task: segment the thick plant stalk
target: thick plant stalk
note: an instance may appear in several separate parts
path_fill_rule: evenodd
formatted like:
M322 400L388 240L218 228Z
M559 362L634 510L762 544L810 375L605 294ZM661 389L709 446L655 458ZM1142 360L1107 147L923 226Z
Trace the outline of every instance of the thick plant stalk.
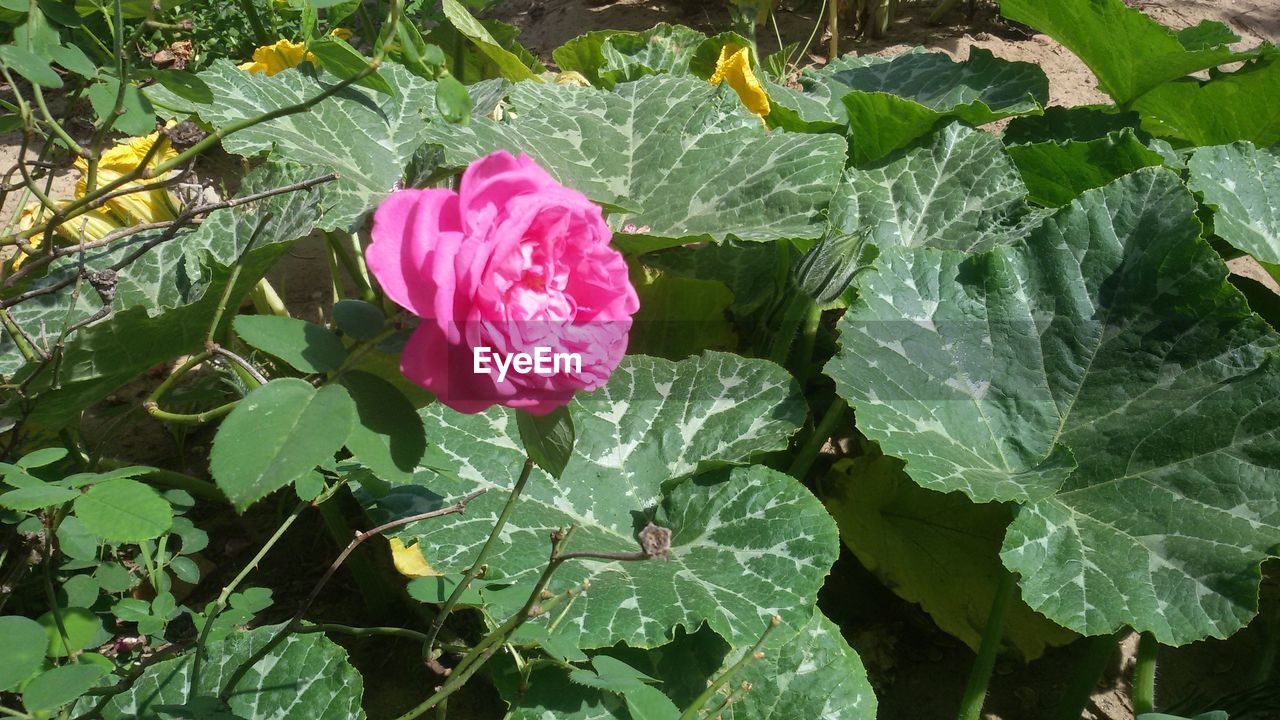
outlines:
M1135 715L1154 712L1155 708L1155 681L1158 647L1158 643L1153 635L1147 631L1140 635L1134 672L1133 701Z
M983 705L1001 641L1006 617L1017 587L1016 575L1002 568L1001 579L994 598L976 659L965 688L958 720L980 720Z
M1077 720L1082 717L1085 708L1104 671L1116 648L1116 638L1112 634L1085 639L1089 645L1086 654L1077 665L1058 704L1055 720Z

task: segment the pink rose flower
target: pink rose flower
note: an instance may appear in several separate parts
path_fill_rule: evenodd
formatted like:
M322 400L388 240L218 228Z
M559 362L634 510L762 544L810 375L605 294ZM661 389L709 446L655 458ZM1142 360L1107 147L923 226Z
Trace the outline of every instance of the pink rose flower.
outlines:
M432 391L440 401L459 412L476 413L498 404L542 415L568 403L575 392L603 386L625 353L633 315L640 306L622 255L609 246L612 236L599 208L577 191L562 186L528 156L499 151L473 162L463 174L458 192L442 189L407 189L394 192L376 209L367 264L390 299L422 318L403 351L400 368L406 377Z

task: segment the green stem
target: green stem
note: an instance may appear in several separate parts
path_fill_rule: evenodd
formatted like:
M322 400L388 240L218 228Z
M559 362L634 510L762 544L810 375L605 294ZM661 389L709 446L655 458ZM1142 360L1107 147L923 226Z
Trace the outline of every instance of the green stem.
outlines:
M175 471L156 468L151 468L136 477L150 484L168 488L183 490L198 498L224 504L228 502L224 494L214 484L196 477ZM107 471L137 465L135 463L113 458L104 458L97 461L100 470Z
M324 236L331 249L333 257L340 263L344 271L358 287L361 298L368 302L373 302L374 296L367 275L362 272L362 267L352 254L350 248L346 247L338 233L332 232L325 232ZM338 277L335 270L334 275L335 292L339 286ZM335 302L342 298L336 292Z
M188 695L189 700L195 697L199 691L198 681L203 657L207 650L206 641L216 618L226 606L230 597L251 572L255 570L268 553L310 504L304 501L298 503L292 511L253 557L221 592L209 610L201 631L194 656Z
M54 538L57 523L52 521L46 531L46 549L42 564L43 568L43 581L47 599L57 632L63 644L63 648L69 660L74 661L79 652L72 645L62 617L62 609L59 605L52 581L52 560L55 549Z
M834 433L848 408L847 402L841 398L835 396L821 419L802 447L797 451L787 473L796 479L804 480L824 445Z
M796 351L797 361L792 372L802 385L810 378L812 370L811 366L816 339L822 316L822 309L815 303L810 303L807 308L802 323L800 331L800 343Z
M414 720L446 699L466 683L505 643L507 639L527 620L536 614L535 605L540 605L541 613L545 614L566 599L575 596L580 590L571 589L565 593L543 600L543 591L554 573L567 558L559 553L575 529L571 527L563 534L553 538L552 560L548 563L522 608L477 643L449 674L447 681L425 701L401 716L396 720Z
M770 359L778 365L785 366L787 360L791 353L791 346L805 317L809 314L809 310L814 304L810 298L798 290L793 288L793 294L785 306L780 326L773 339L770 355Z
M1089 645L1084 656L1075 666L1057 708L1056 720L1077 720L1084 716L1084 711L1099 681L1116 649L1116 637L1111 634L1083 639Z
M247 19L259 46L271 45L273 41L271 36L263 25L253 0L240 0L239 4Z
M754 660L763 658L762 648L769 635L781 624L781 620L778 616L774 616L761 636L753 646L732 666L719 676L710 682L704 690L686 709L678 720L693 720L698 717L701 710L714 696L717 691L745 666Z
M307 596L294 612L293 616L280 627L272 638L236 667L222 684L218 697L224 701L233 693L247 672L265 657L299 627L301 619L310 609L327 583L350 555L366 540L398 527L451 514L464 512L469 503L485 491L481 489L462 498L452 505L436 510L400 518L378 526L370 530L356 533L349 544L329 566Z
M828 28L830 32L829 47L829 62L833 61L839 57L839 3L833 0L827 4L828 16Z
M1155 712L1155 680L1158 649L1159 645L1154 636L1150 632L1145 632L1140 635L1134 671L1133 696L1133 703L1135 715Z
M435 642L446 619L465 591L479 573L507 523L530 476L534 465L532 458L527 458L524 464L520 475L508 496L506 503L490 534L471 567L467 570L462 579L447 599L429 630L428 639L424 647L424 654L429 658L434 650Z
M980 720L983 705L999 648L1001 644L1006 616L1017 590L1017 580L1016 575L1002 568L1000 579L982 638L977 657L966 684L960 710L957 716L959 720Z
M380 636L401 637L423 642L428 638L426 634L406 628L377 626L371 627L358 627L332 623L318 623L305 625L295 631L299 633L333 632L356 637L365 637Z

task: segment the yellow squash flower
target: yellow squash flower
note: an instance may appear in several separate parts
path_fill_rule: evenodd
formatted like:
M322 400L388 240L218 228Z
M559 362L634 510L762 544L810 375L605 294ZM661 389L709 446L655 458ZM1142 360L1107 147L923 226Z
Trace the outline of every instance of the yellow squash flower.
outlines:
M430 566L422 554L417 544L408 547L398 538L393 537L389 541L392 553L393 562L396 569L401 575L412 578L437 576L441 574Z
M177 152L171 147L167 138L162 138L157 132L147 136L130 138L105 151L99 162L97 181L99 187L112 182L139 166L148 153L157 142L161 144L148 166L154 167L177 156ZM157 188L149 190L133 192L115 197L106 203L107 207L127 225L165 221L175 219L177 215L176 205L166 188ZM82 173L76 184L75 193L77 198L83 197L87 189L88 163L82 158L77 158L74 165ZM118 189L136 189L155 182L155 178L127 183Z
M314 62L314 56L305 52L305 45L282 39L272 45L264 46L255 49L251 62L240 64L239 68L252 74L261 73L272 76L286 69L297 67L305 59L310 62Z
M61 238L74 243L80 242L82 233L84 242L95 242L121 227L119 221L110 213L100 209L95 209L73 218L59 225L56 229L56 234ZM48 221L50 211L44 210L39 202L31 202L23 208L18 219L18 232L22 232L38 226ZM14 271L20 269L27 256L20 250L13 260L11 266ZM34 247L39 247L43 242L43 232L27 239L27 243Z
M714 73L709 79L709 83L716 84L727 82L750 112L762 118L770 114L770 102L767 94L751 68L749 47L736 48L726 45L721 48Z

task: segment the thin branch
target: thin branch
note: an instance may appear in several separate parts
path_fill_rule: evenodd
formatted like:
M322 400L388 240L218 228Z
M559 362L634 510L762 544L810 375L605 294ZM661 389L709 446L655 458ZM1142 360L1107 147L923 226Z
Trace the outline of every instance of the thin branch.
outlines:
M357 532L347 546L329 566L291 618L283 624L272 638L250 657L240 664L223 685L219 697L224 699L231 694L247 672L298 627L302 618L310 609L325 586L350 555L364 542L370 538L399 527L452 514L464 513L469 503L487 491L482 489L469 494L447 507L394 520L365 531Z

